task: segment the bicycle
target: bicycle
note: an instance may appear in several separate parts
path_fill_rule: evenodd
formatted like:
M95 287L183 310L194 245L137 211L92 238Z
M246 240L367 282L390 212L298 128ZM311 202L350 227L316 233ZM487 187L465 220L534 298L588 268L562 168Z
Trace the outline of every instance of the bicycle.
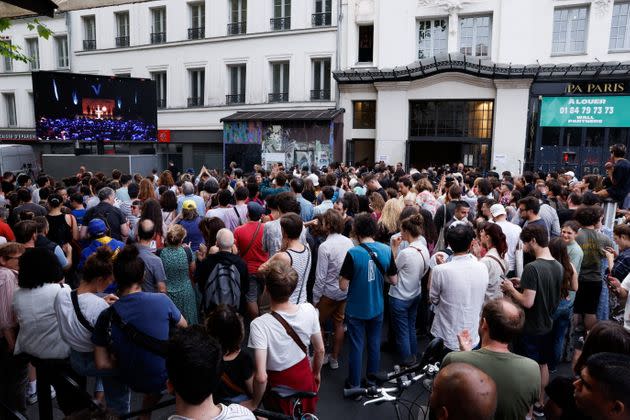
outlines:
M424 392L420 393L413 401L402 399L404 392L417 382L422 381L425 390L431 393L431 387L424 383L428 378L430 385L439 371L441 357L444 347L442 338L434 338L429 344L422 357L420 362L403 369L396 366L393 372L373 374L367 378L381 385L395 380L395 386L385 387L379 387L375 385L365 388L356 388L344 389L343 393L346 398L365 396L369 398L362 406L373 404L379 405L385 402L391 402L394 406L397 420L402 420L401 406L407 410L409 419L416 418L412 412L412 407L419 408L417 419L428 417L428 409L420 405L418 401Z
M318 420L318 417L311 413L303 413L301 398L312 398L317 396L317 392L296 390L287 386L279 385L270 389L270 392L279 398L284 399L289 399L290 401L292 415L289 415L258 408L253 413L257 416L264 417L275 420Z

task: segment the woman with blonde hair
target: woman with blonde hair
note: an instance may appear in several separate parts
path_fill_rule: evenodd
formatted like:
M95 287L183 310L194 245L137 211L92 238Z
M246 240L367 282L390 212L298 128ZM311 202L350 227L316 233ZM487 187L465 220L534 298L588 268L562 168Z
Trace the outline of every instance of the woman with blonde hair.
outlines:
M434 195L433 191L434 189L432 184L428 178L421 178L416 184L416 193L417 191L416 203L422 208L431 212L434 217L439 204L437 200Z
M385 205L385 202L382 196L376 192L371 193L368 198L369 200L369 207L372 211L371 216L377 222L380 218Z
M399 231L400 215L404 207L404 203L397 199L390 199L385 204L382 211L380 219L378 221L378 232L375 238L378 241L389 245L391 236Z
M138 199L144 202L149 199L156 199L155 189L152 181L147 178L141 180L139 186L139 190Z
M167 294L185 318L191 324L198 324L198 313L195 295L191 279L195 269L195 264L192 251L190 247L182 245L183 241L186 236L186 230L180 225L176 224L172 224L168 229L166 236L166 247L158 254L161 260L166 274L166 280Z

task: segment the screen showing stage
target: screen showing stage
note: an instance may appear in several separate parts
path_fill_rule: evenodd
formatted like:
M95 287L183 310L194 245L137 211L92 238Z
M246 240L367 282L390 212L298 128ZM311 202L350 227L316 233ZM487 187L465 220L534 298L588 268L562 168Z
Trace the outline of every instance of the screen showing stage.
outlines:
M37 137L42 140L79 141L153 142L157 141L157 115L155 82L149 79L125 78L56 72L47 72L41 71L32 73L34 105Z

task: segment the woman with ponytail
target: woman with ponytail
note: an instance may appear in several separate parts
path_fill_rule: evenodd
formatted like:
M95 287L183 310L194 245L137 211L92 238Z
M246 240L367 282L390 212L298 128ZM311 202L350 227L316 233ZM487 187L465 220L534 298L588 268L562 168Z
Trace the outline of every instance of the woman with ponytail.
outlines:
M479 230L479 237L481 244L487 251L480 262L484 264L488 270L489 276L489 282L485 297L486 302L491 299L503 297L501 289L501 282L506 277L508 270L508 265L505 256L507 252L507 244L506 237L500 226L494 223L484 222Z
M61 209L62 209L63 201L61 195L54 193L49 195L47 200L50 210L46 216L49 226L48 239L56 243L61 247L65 244L79 239L79 229L75 217L71 214L64 214Z
M421 282L429 267L430 254L422 238L424 222L423 218L419 213L404 219L401 223L401 235L393 241L392 248L398 270L398 283L390 287L389 296L392 325L395 331L396 343L399 353L400 363L407 366L413 364L416 360L417 353L416 320L421 291ZM401 241L407 241L410 245L398 253Z

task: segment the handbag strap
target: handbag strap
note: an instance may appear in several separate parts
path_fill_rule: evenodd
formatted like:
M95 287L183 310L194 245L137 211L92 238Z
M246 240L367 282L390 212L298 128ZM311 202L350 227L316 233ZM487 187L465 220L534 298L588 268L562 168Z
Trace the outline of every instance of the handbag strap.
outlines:
M235 392L242 395L243 394L249 396L250 396L246 391L239 386L228 376L226 372L222 372L221 379L224 384L225 385L230 389Z
M414 249L419 252L421 256L423 261L424 269L425 274L429 267L427 261L427 260L421 249L411 245L409 245L409 247ZM424 274L423 272L422 276L424 276Z
M260 221L257 226L253 236L249 243L242 254L242 258L243 257L248 253L252 246L255 241L262 224Z
M486 256L492 259L498 263L502 270L504 274L504 276L507 272L505 265L499 260L499 259L492 255L486 254Z
M384 280L386 276L386 274L385 270L381 263L378 259L378 257L374 251L365 244L360 242L359 246L361 246L368 253L370 257L377 267L377 268L383 277Z
M287 333L305 354L308 355L307 348L305 344L300 339L295 331L289 324L281 315L274 311L272 311L271 314L284 328Z
M152 353L162 357L166 357L167 351L168 340L160 340L148 335L141 331L131 324L124 321L113 306L110 309L111 321L119 328L123 331L124 335L132 342L136 345Z
M80 308L78 300L78 295L76 290L72 290L70 294L73 307L78 320L82 326L90 332L94 332L94 328L85 317Z

